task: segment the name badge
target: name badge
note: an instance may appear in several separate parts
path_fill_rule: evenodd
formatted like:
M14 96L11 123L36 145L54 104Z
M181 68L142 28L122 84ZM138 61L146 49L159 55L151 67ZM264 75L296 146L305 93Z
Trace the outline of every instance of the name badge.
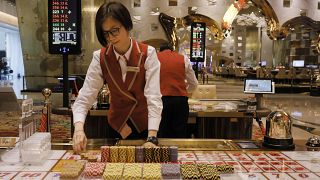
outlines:
M139 67L131 66L127 66L127 72L139 72L140 70L140 68Z

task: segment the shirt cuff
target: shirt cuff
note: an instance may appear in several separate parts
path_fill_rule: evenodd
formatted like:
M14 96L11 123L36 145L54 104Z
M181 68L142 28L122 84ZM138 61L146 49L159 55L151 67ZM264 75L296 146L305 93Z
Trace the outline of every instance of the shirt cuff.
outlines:
M160 123L159 119L157 118L152 118L148 120L148 130L154 130L158 131Z
M76 113L78 114L73 114L73 119L74 123L73 121L74 124L78 122L79 122L85 123L86 115L87 114Z

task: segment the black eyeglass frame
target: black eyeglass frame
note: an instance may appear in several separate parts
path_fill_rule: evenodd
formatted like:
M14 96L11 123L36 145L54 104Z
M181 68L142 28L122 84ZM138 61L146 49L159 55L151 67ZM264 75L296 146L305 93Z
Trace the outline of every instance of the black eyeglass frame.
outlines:
M112 30L107 31L103 31L103 34L105 38L109 38L111 34L114 38L115 37L118 36L120 31L121 25L120 27L116 27L111 29Z

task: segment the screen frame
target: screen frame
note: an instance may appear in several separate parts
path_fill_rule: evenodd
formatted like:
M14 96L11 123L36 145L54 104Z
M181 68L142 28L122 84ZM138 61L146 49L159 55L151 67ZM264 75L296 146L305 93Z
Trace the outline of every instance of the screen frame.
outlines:
M246 78L245 80L244 78L244 90L243 88L244 93L249 94L274 94L275 92L275 84L272 80L272 79L265 78L259 79L250 79ZM254 92L250 91L246 91L246 83L250 80L260 81L264 81L266 80L271 81L271 91L260 91Z
M298 68L302 68L305 67L305 60L301 60L303 59L299 60L292 60L292 67ZM303 62L303 66L294 66L295 63L293 62Z
M256 143L247 141L243 142L245 141L240 141L242 142L236 142L237 146L242 149L259 149L260 148Z
M76 45L66 44L53 44L53 34L52 17L53 13L52 12L52 4L53 0L48 0L48 49L50 54L80 54L81 52L81 47L82 43L81 36L81 21L82 17L81 12L81 1L77 1L69 0L65 2L72 3L76 3L76 9L71 11L77 13L76 25L77 23L76 30L77 34L76 35Z
M206 23L204 22L193 22L192 24L191 22L191 26L190 33L191 31L190 42L190 61L193 62L204 62L205 58L206 49L205 45L206 35ZM201 42L202 42L200 46L202 47L203 51L202 57L194 57L192 56L193 52L193 34L194 30L197 26L198 23L203 29L204 27L203 36L201 38Z

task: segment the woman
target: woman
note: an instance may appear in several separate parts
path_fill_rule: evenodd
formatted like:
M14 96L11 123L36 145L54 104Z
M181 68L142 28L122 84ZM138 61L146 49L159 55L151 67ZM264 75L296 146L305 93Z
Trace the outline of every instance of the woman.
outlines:
M94 52L92 61L88 69L84 84L73 106L74 129L73 144L73 150L77 153L85 149L87 140L83 128L87 113L93 104L104 81L106 81L110 90L111 99L108 120L109 125L120 134L123 139L128 138L139 138L148 136L145 146L153 146L158 144L156 139L161 117L162 105L160 89L160 63L157 58L156 50L152 47L138 42L131 38L129 33L133 26L130 14L126 7L122 4L118 2L110 2L101 6L97 12L95 21L96 33L99 41L103 47L102 49Z

